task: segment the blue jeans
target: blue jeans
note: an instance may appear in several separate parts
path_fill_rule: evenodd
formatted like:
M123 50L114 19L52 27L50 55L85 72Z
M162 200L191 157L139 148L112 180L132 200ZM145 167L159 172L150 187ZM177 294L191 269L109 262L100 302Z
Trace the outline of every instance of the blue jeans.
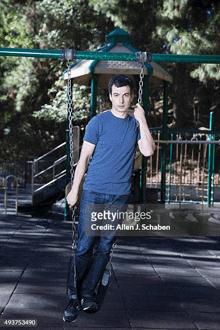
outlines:
M113 243L115 238L114 234L107 236L86 236L85 233L86 220L85 213L86 205L101 204L113 204L124 205L128 201L129 195L113 195L88 191L83 191L82 194L80 206L80 214L78 228L78 234L77 247L75 255L75 259L77 283L78 288L80 288L80 298L85 297L93 298L94 296L96 287L104 272L106 266L109 260L109 257ZM70 270L69 283L69 298L76 298L77 294L77 289L74 284L74 259Z

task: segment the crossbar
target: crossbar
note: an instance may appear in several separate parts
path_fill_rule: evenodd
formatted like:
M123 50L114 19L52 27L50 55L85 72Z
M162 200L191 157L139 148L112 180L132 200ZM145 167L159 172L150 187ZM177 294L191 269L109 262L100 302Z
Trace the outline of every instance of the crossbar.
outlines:
M24 57L47 58L68 59L72 60L77 59L81 60L86 59L90 60L123 61L139 61L140 57L140 52L134 53L117 53L98 51L92 51L60 50L29 49L13 48L6 48L2 47L4 48L0 48L0 56L17 56ZM220 55L191 55L185 54L181 55L175 54L152 54L145 52L141 53L146 55L143 57L145 62L162 62L185 63L220 63Z

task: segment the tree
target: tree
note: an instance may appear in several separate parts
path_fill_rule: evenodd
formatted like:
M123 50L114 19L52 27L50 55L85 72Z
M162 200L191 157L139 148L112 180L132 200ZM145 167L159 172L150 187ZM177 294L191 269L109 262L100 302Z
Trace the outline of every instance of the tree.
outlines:
M98 0L89 0L89 3L93 5L95 10L104 14L112 20L116 26L124 29L133 36L133 42L134 46L143 51L158 52L161 48L160 40L155 37L156 28L157 24L157 14L158 6L163 0L117 0L119 1L113 0L106 1Z
M212 1L188 0L160 0L156 1L138 0L133 1L127 0L111 0L106 2L99 0L89 0L96 10L102 12L114 22L116 26L123 28L132 34L135 46L141 50L159 53L190 54L219 54L220 6L217 0ZM170 104L173 108L173 123L178 126L189 127L207 126L210 109L218 108L218 99L215 95L219 85L218 83L220 74L219 65L213 64L199 65L183 64L171 64L163 66L176 77L174 86L171 85ZM158 117L158 113L155 109L158 105L158 94L161 95L161 90L153 88L152 92L151 103L152 108ZM204 95L208 95L207 102L204 102Z
M220 6L217 0L111 0L107 1L95 0L2 0L0 4L1 13L0 20L0 42L2 47L54 49L73 48L83 50L94 50L105 44L105 36L116 27L121 27L133 36L133 44L140 50L155 53L208 54L219 54ZM59 60L7 57L0 57L0 103L1 111L0 132L1 144L0 159L23 159L29 156L37 156L64 140L66 109L65 99L66 95L65 85L61 77L68 64ZM173 113L173 124L182 127L196 127L208 125L209 112L219 108L219 65L171 64L164 64L165 68L175 75L175 84L171 86L170 101L170 109ZM78 88L77 92L79 96L75 101L75 122L86 124L88 109L88 92L82 88ZM156 124L160 124L160 116L159 109L163 90L155 86L151 91L150 105L155 117Z
M52 144L63 142L65 135L65 129L61 135L60 130L56 129L57 125L63 127L66 120L64 112L64 84L58 83L67 64L59 60L24 58L0 58L1 68L1 92L0 103L4 120L0 123L0 135L4 146L1 150L2 158L14 158L20 159L29 156L36 156L48 150ZM84 49L95 48L104 40L106 31L113 27L111 21L104 16L94 11L89 5L87 0L56 0L34 1L30 0L22 1L13 1L5 0L1 5L2 11L0 37L2 47L57 49L69 48ZM59 114L63 113L61 116L54 116L54 106L61 106ZM18 150L11 155L9 151L12 147L11 142L14 141L13 148ZM41 115L44 111L45 116Z
M160 23L157 27L157 33L164 43L164 49L168 52L179 54L219 54L220 48L219 42L220 20L220 6L218 1L178 0L164 0L157 13L158 20ZM216 96L219 91L220 66L216 64L186 65L177 64L172 66L176 79L175 86L172 90L172 99L174 100L177 126L183 125L192 127L208 126L209 114L211 110L217 110L220 104L220 99ZM220 130L220 123L216 122Z

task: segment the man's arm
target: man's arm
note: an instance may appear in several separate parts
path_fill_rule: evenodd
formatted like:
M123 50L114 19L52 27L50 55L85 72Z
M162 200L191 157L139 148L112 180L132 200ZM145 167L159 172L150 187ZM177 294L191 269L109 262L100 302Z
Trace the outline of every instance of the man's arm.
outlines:
M73 183L71 190L67 196L67 201L68 205L72 208L77 203L78 199L78 195L80 184L87 169L88 163L88 162L94 151L95 147L95 145L90 143L86 141L83 142L83 143L81 152L79 160L75 170L74 178Z
M147 122L145 116L144 109L138 104L136 104L136 107L134 113L134 117L139 121L141 139L138 141L138 145L141 152L145 157L153 155L155 148L155 144L151 134L149 130Z

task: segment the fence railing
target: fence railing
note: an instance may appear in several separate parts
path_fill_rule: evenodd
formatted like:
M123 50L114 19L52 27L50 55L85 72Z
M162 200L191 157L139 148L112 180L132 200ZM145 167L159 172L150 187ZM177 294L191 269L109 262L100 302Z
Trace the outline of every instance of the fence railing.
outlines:
M183 138L180 134L175 135L170 133L168 140L165 141L161 139L161 131L156 134L154 132L154 136L156 143L156 149L154 155L147 159L146 176L146 181L147 187L156 188L161 189L162 172L165 167L166 202L182 202L189 201L206 202L212 205L215 201L220 203L220 175L219 173L220 169L218 161L220 152L220 141L211 140L209 135L199 134L200 135L190 134ZM163 169L161 168L162 154L165 145L166 147L166 163Z
M166 141L162 140L162 131L154 131L153 135L156 142L156 149L154 155L147 158L146 169L146 187L153 188L162 191L161 187L162 177L165 176L165 202L176 202L180 203L189 202L197 202L208 203L212 206L214 202L220 202L220 166L219 162L220 156L220 141L214 139L217 135L213 138L207 133L202 132L198 134L192 133L168 133ZM21 172L25 174L25 181L31 184L31 191L32 195L38 189L66 173L67 162L66 149L66 144L65 142L44 155L30 162L21 168ZM79 153L79 148L74 149L76 163L77 162ZM162 167L164 149L166 149L165 163ZM3 180L8 175L2 174L1 172L0 176ZM17 178L19 188L22 178ZM13 165L8 165L7 169L13 169Z
M55 148L46 153L40 157L28 162L31 167L31 194L33 200L33 195L38 189L59 177L66 174L67 170L66 171L66 166L67 156L65 155L66 151L66 141Z
M4 177L2 175L0 178L0 192L2 193L1 195L3 199L2 203L4 206L4 213L7 214L9 208L10 212L14 212L17 213L18 209L18 180L16 176L12 175L9 175Z
M17 180L18 180L18 184L20 188L25 188L28 181L30 177L30 173L28 171L28 166L26 161L18 162L13 162L1 161L0 164L0 178L4 178L8 176L9 174L12 175L16 176Z

